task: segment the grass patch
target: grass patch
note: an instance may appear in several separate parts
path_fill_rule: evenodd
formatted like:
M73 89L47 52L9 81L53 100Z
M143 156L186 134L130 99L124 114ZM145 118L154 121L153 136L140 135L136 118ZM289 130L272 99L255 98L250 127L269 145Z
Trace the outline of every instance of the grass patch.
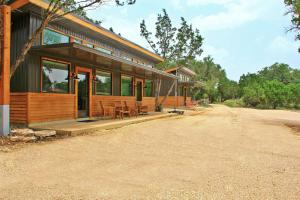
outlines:
M232 99L228 100L224 101L224 102L223 104L230 107L245 107L245 104L242 99Z

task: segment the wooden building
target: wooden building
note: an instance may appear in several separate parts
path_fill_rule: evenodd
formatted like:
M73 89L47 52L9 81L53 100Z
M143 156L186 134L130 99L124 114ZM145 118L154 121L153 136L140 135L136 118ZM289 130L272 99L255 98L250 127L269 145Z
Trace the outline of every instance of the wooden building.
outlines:
M116 101L126 101L132 104L138 101L148 106L151 112L155 110L154 83L157 78L172 82L177 77L173 74L155 69L154 65L163 61L161 57L122 37L75 15L69 14L61 19L50 24L43 32L27 56L25 60L15 73L11 80L10 111L10 119L12 123L23 124L28 124L52 121L73 119L99 116L102 112L99 103L107 104ZM11 62L14 63L23 45L42 22L40 13L48 7L47 1L41 0L16 0L9 3L12 9L11 20Z
M195 72L186 67L175 67L164 71L177 77L178 77L176 86L174 88L170 95L164 103L165 108L166 107L172 107L176 106L178 107L191 106L192 104L191 89L193 86L195 82L194 83L195 76ZM170 83L171 85L171 80L167 79L162 85L161 95L163 96L167 93ZM175 93L176 89L177 87L177 93Z

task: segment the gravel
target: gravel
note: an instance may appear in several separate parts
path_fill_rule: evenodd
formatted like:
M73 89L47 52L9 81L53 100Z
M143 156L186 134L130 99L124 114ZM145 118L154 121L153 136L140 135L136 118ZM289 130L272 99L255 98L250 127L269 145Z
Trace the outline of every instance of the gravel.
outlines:
M299 199L300 193L300 137L296 129L292 129L286 126L286 121L293 120L293 126L298 126L300 122L300 113L285 111L274 111L233 108L217 105L208 108L200 115L162 119L129 126L114 130L106 131L104 135L96 134L68 138L47 143L29 144L20 149L0 153L0 199L129 199L246 199Z

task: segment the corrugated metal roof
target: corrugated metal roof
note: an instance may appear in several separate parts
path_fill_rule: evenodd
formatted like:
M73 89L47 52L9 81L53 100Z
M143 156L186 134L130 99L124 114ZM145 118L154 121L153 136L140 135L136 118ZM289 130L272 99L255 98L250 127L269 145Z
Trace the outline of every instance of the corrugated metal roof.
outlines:
M145 66L142 65L137 63L131 62L125 59L112 55L101 52L95 49L90 48L80 44L72 43L64 43L62 44L58 44L46 45L36 46L32 47L31 51L43 51L52 50L51 53L54 52L58 52L62 50L64 47L66 50L66 52L70 52L74 49L81 51L82 51L93 54L97 56L103 57L109 59L120 62L127 65L134 67L160 75L174 79L175 79L179 78L176 76L157 69Z

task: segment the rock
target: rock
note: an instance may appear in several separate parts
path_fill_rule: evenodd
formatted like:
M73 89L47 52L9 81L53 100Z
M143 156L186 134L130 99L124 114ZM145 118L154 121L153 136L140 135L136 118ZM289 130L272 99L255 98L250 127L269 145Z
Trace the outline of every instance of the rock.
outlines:
M48 137L56 135L56 131L52 130L44 130L42 131L38 131L34 132L34 135L37 137L43 138L44 137Z
M18 142L23 141L24 137L25 136L11 136L10 139L10 141L14 142Z
M32 142L37 140L38 139L34 136L29 136L31 137L25 137L23 138L23 142Z
M23 136L25 137L30 136L34 136L34 131L31 129L25 128L23 129L15 129L11 130L11 134L15 136Z
M22 136L11 136L10 139L10 141L15 142L32 142L36 140L37 138L34 136L30 136L26 137Z
M2 147L4 148L0 148L0 151L7 153L7 152L11 152L12 150L6 147Z

